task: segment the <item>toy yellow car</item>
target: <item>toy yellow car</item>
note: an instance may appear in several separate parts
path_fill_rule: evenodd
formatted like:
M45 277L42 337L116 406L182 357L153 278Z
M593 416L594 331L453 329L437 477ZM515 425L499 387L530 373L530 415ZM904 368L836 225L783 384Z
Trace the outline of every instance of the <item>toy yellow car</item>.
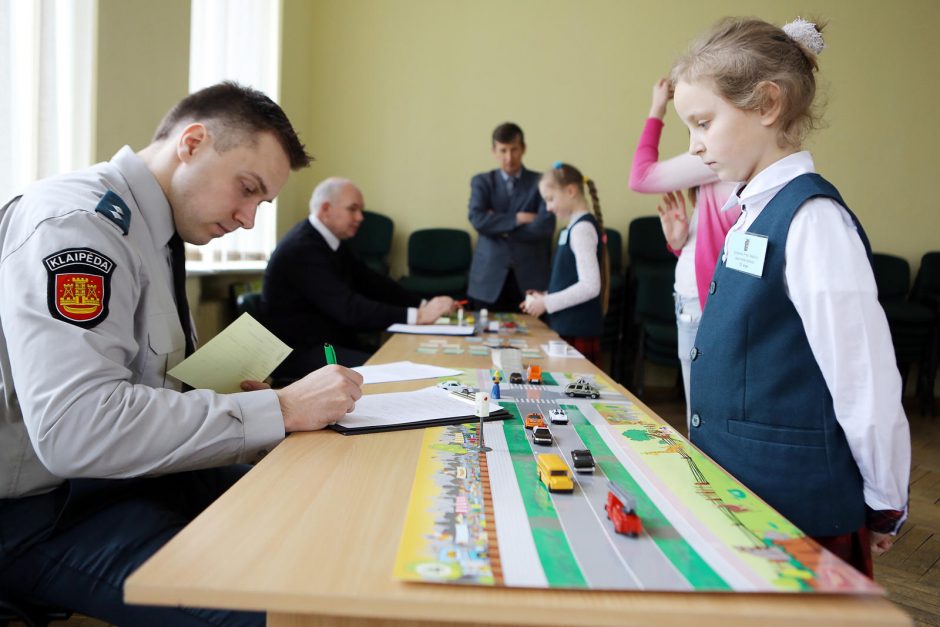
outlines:
M565 463L559 455L555 454L539 454L537 457L537 472L540 480L550 492L572 492L574 485L570 471Z

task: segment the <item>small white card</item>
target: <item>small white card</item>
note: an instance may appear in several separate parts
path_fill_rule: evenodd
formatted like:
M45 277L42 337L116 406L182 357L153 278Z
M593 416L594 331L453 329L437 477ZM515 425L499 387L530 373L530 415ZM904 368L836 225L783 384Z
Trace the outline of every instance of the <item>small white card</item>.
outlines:
M762 276L768 240L767 236L744 232L734 232L729 234L727 242L727 253L726 266L731 269L746 273L758 277Z
M560 246L565 245L568 239L569 228L564 228L566 229L561 230L559 235L558 244Z

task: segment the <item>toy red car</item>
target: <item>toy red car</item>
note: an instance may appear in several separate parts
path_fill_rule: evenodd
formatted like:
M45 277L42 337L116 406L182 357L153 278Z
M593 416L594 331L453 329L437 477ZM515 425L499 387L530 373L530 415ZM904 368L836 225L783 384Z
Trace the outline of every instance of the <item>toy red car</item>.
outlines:
M608 494L605 509L608 517L612 522L616 532L636 538L642 531L642 523L635 511L635 498L616 484L608 481Z

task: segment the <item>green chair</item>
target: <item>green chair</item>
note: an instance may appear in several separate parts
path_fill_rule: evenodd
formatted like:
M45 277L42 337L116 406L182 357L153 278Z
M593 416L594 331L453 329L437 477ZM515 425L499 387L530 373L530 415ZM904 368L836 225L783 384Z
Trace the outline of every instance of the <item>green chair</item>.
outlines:
M681 388L681 366L677 356L678 342L673 294L676 258L667 248L660 221L659 216L642 216L631 221L628 233L627 253L630 263L626 273L625 298L626 311L630 312L629 325L623 335L630 340L624 348L624 363L630 363L628 356L632 356L633 371L620 380L629 381L633 392L642 398L644 387L645 362L650 360L654 364L677 368L677 387Z
M919 304L933 312L934 322L931 336L927 350L927 361L918 380L918 385L925 414L934 415L935 411L935 398L934 393L940 356L940 252L927 252L921 259L921 263L912 288L910 298L911 302Z
M408 262L409 274L399 280L400 284L411 292L427 298L439 295L447 295L456 298L464 298L466 294L468 271L471 263L472 251L470 235L464 230L444 228L434 228L415 231L410 235L408 243Z
M878 299L884 310L889 325L898 367L902 377L902 397L912 364L918 364L922 371L928 369L930 361L929 349L936 323L936 311L925 305L908 299L910 283L910 266L906 260L897 256L880 253L873 253L873 268L878 291Z
M602 337L602 350L609 354L610 360L608 371L614 379L619 379L622 374L622 351L624 307L624 288L625 282L622 265L623 255L623 242L619 231L609 228L605 228L609 261L610 277L609 285L610 291L608 310L604 320L604 327Z
M388 256L391 248L394 225L392 219L382 214L367 210L363 210L364 218L355 236L348 241L350 247L369 267L382 274L389 275Z
M236 283L229 286L230 301L234 319L240 316L244 313L249 313L256 321L261 321L261 278L255 281Z

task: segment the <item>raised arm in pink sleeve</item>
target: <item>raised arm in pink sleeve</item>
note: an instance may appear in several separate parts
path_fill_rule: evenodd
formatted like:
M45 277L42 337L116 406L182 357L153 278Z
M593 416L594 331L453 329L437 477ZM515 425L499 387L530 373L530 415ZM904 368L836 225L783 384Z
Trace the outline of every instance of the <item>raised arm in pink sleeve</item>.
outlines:
M684 153L667 160L660 162L658 146L663 126L662 120L652 117L647 119L634 155L629 182L630 190L642 193L665 193L717 182L718 178L712 170L702 162L700 158L690 154Z
M709 286L712 279L719 255L723 247L726 234L737 220L741 211L739 206L735 206L724 212L720 211L727 199L735 190L738 184L731 182L720 182L700 186L698 196L698 222L696 235L695 262L696 281L701 306L704 309L708 295Z

